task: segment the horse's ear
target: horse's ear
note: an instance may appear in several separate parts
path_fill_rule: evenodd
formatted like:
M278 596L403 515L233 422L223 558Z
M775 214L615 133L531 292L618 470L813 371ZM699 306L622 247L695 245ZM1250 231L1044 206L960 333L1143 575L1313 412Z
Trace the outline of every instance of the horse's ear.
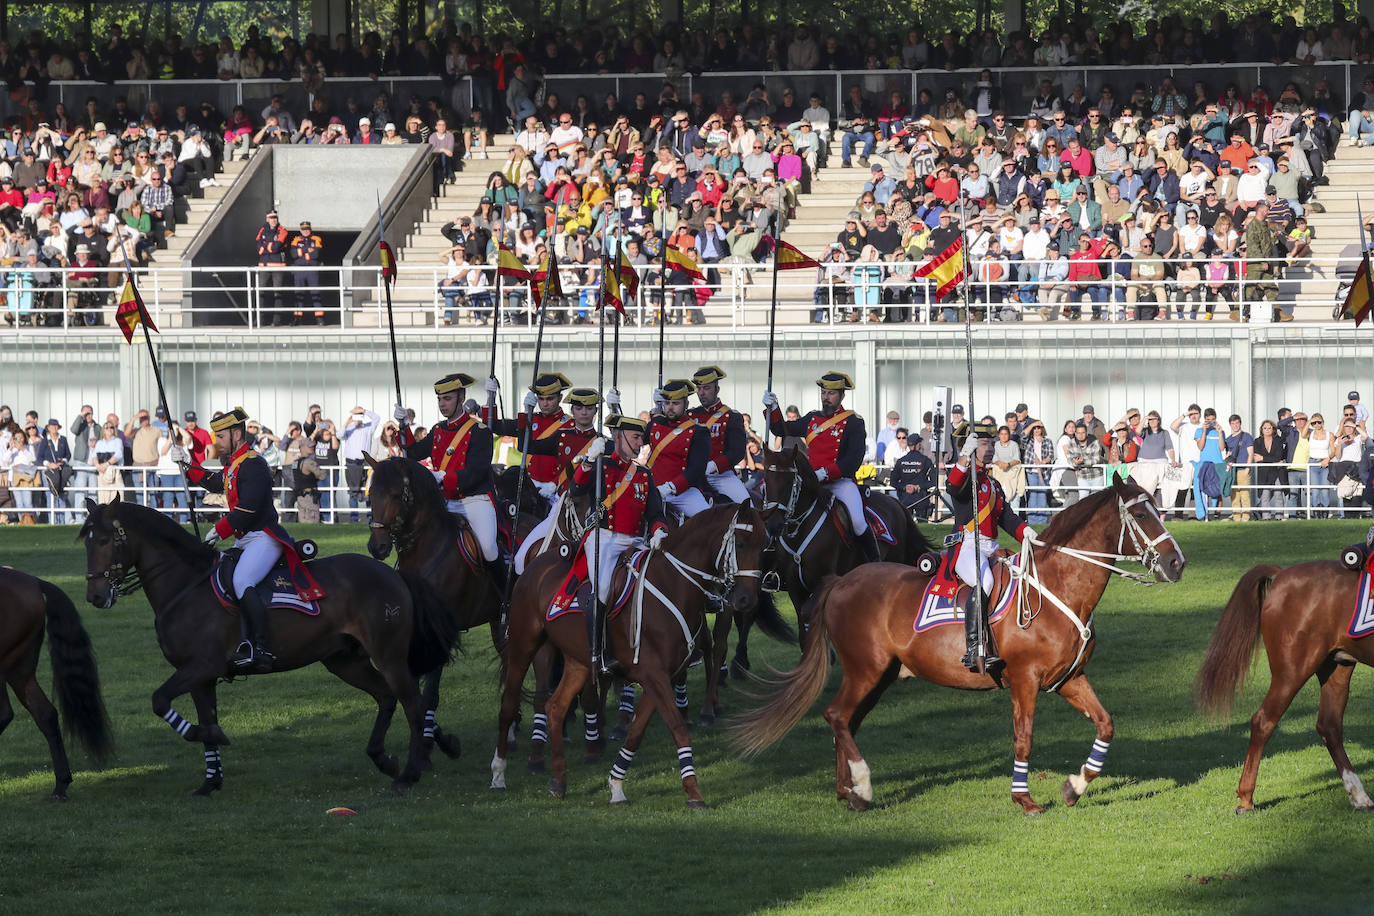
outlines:
M111 501L110 505L112 505L121 502L120 493L116 491Z
M91 514L95 513L98 509L99 504L95 500L88 497L85 502L87 513Z
M369 468L374 469L375 470L378 465L377 460L368 452L364 450L364 458Z

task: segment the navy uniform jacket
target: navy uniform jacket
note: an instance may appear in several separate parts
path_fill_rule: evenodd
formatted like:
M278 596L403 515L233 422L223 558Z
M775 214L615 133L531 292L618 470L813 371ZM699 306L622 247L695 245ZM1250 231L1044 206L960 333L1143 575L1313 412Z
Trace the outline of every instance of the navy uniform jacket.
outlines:
M187 470L187 480L210 493L225 493L229 512L215 523L215 530L222 538L239 537L249 532L263 530L282 543L289 544L292 540L279 523L273 499L272 471L265 459L245 443L224 465L221 470L209 473L197 464Z
M918 450L913 448L895 462L888 482L894 489L894 494L905 507L928 501L934 494L936 484L935 467L932 461ZM917 493L909 494L903 488L908 485L915 485L921 488Z

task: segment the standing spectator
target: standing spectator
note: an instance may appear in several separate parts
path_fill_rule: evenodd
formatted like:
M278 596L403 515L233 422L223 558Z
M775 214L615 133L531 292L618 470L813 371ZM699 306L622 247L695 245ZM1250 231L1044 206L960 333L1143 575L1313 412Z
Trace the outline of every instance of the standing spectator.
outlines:
M343 454L345 466L345 479L348 489L350 509L354 510L367 502L363 491L367 470L364 454L370 451L375 431L380 418L377 414L360 406L354 406L343 429ZM350 514L349 521L356 522L360 519L355 511Z
M1283 517L1283 509L1286 503L1285 487L1287 476L1284 466L1287 462L1285 441L1273 419L1265 419L1260 424L1258 437L1252 441L1252 462L1257 465L1254 480L1258 490L1257 499L1259 510L1254 517L1258 520L1276 520Z
M1207 519L1209 510L1219 506L1227 460L1224 437L1217 421L1216 411L1209 407L1203 413L1203 426L1195 434L1198 456L1194 463L1193 490L1195 519L1202 521ZM1213 497L1210 491L1212 486L1216 487L1217 496Z
M166 248L166 238L173 236L176 223L174 211L174 192L161 173L154 168L147 173L148 184L144 187L139 199L151 222L151 237L158 248Z
M1087 428L1091 437L1101 440L1106 438L1107 433L1105 425L1100 419L1096 417L1095 407L1091 404L1084 404L1082 411L1081 421Z
M136 471L132 482L136 489L136 499L140 505L156 507L157 502L148 488L155 483L152 474L158 463L159 453L158 441L160 432L152 425L148 410L138 410L126 433L130 440L132 452L132 468L143 469Z
M156 467L156 482L155 503L169 514L172 509L182 510L174 516L179 523L184 523L188 520L187 515L186 491L180 467L176 460L179 453L175 451L180 435L174 422L158 439L158 459Z
M1304 506L1310 505L1308 464L1310 451L1308 436L1308 417L1304 411L1290 412L1285 408L1281 408L1278 414L1279 431L1284 434L1286 443L1285 451L1287 458L1288 493L1287 500L1289 508L1296 510L1300 503ZM1310 517L1309 511L1304 517Z
M293 324L304 323L307 308L313 312L314 324L321 326L325 324L320 288L321 282L319 268L322 264L323 240L313 232L311 221L303 220L300 224L300 233L290 241L290 251L293 265L298 269L293 271L295 290L295 310L293 314Z
M1348 393L1348 402L1347 406L1353 406L1355 411L1355 417L1357 425L1362 433L1369 436L1367 425L1370 414L1369 409L1360 403L1360 392L1353 390Z
M1170 429L1176 437L1177 455L1179 464L1183 473L1183 479L1179 482L1183 488L1170 506L1166 507L1181 510L1186 507L1186 493L1191 491L1196 470L1196 464L1200 459L1200 441L1197 434L1204 428L1201 407L1195 403L1189 405L1185 413L1170 424ZM1183 513L1179 511L1176 516L1182 517Z
M1178 467L1177 457L1169 431L1163 428L1160 413L1152 409L1146 416L1146 425L1142 433L1133 475L1138 485L1153 497L1163 486L1168 468ZM1162 493L1157 505L1166 506L1172 503L1174 492L1170 487Z
M927 446L923 438L918 447L910 448L893 463L889 482L902 505L918 520L929 520L935 508L936 480L934 463L922 450Z
M283 324L282 293L287 281L285 269L288 244L288 233L280 224L277 210L270 210L265 217L265 223L258 231L256 237L258 266L269 268L260 273L260 285L266 289L260 307L263 313L271 313L270 323L274 328Z
M318 467L317 480L324 482L324 487L319 491L318 502L320 510L331 510L329 516L323 520L333 523L336 519L334 512L334 490L338 482L337 472L340 443L334 432L333 422L326 419L319 419L310 438L313 444L311 457Z
M1249 521L1251 517L1248 510L1252 504L1250 487L1252 478L1251 469L1245 466L1252 463L1254 437L1242 429L1242 418L1237 414L1232 414L1228 419L1231 433L1224 439L1228 462L1234 473L1231 495L1232 521Z
M1114 425L1111 433L1104 441L1107 465L1107 484L1111 485L1117 479L1124 483L1130 478L1139 454L1139 446L1125 420Z
M35 458L38 467L42 469L42 475L47 488L48 507L51 511L48 520L53 524L64 524L71 520L71 515L56 510L68 508L66 489L72 479L71 454L66 438L61 434L62 425L56 418L49 418L45 428L45 434L35 447Z
M897 410L889 410L886 415L886 426L878 432L876 439L876 456L878 462L891 466L892 462L886 461L885 457L886 449L896 438L899 432L905 433L905 429L900 426L900 416Z
M99 425L93 422L93 406L84 404L71 425L73 466L75 473L73 481L73 488L81 498L94 495L96 484L96 474L92 467L92 451L100 436ZM9 422L7 417L0 415L0 425Z
M1032 511L1038 509L1042 510L1047 506L1052 495L1048 488L1055 459L1055 450L1053 444L1047 437L1043 422L1031 419L1022 451L1022 461L1026 472L1027 498L1027 507L1030 511L1026 519L1033 524L1042 524L1048 521L1048 514L1043 511L1038 512Z
M1026 492L1027 478L1022 462L1021 446L1012 438L1012 432L1009 426L1003 425L998 428L997 438L993 444L992 462L988 472L1000 484L1009 503L1018 504Z
M1089 435L1087 426L1080 421L1074 426L1074 437L1066 447L1066 452L1077 489L1077 495L1073 502L1081 500L1100 488L1103 477L1102 465L1105 457L1100 440Z
M1335 490L1335 494L1340 508L1337 514L1343 518L1347 516L1347 510L1359 511L1362 504L1363 487L1359 471L1359 466L1363 453L1365 437L1358 428L1353 415L1348 415L1342 419L1340 431L1336 438L1334 456L1328 468L1328 477Z
M121 471L124 460L124 445L119 436L118 423L107 420L102 428L102 437L92 451L92 462L96 468L97 482L97 490L96 501L100 504L108 504L121 494L123 481Z
M1307 429L1308 452L1307 469L1309 517L1321 517L1330 513L1318 510L1328 510L1333 503L1329 479L1328 469L1333 457L1338 454L1336 436L1326 429L1323 414L1313 412Z

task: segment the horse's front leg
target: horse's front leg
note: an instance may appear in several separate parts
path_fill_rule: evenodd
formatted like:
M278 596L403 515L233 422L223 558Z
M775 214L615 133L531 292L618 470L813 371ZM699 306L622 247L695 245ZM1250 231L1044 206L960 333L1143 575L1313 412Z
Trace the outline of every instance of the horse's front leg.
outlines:
M1112 718L1102 705L1085 675L1079 674L1071 679L1061 687L1059 692L1069 704L1090 719L1096 727L1097 734L1088 759L1077 774L1070 775L1061 786L1061 793L1066 805L1073 806L1086 789L1087 785L1099 775L1114 733Z
M1039 815L1044 809L1034 801L1029 792L1028 781L1030 752L1032 747L1033 721L1039 686L1036 679L1025 676L1014 678L1009 671L1008 676L1012 697L1014 741L1014 755L1012 786L1013 800L1018 803L1027 815Z
M197 662L180 668L152 694L152 704L154 713L164 720L175 732L187 741L226 746L231 743L217 722L195 724L186 720L173 709L171 704L174 699L189 692L213 686L220 672L216 667Z
M223 765L219 745L212 742L204 742L205 775L202 785L191 794L196 797L208 797L223 787ZM196 706L198 719L201 727L211 727L218 728L216 685L212 682L208 685L202 685L191 689L191 696Z

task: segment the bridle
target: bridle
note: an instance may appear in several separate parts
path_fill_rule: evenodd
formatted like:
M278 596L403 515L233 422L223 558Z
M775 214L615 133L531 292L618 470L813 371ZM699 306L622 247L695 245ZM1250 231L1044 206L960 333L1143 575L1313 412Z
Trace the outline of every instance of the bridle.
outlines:
M102 579L108 582L113 599L135 593L142 588L141 576L128 556L129 540L126 532L121 522L116 518L112 523L112 544L111 559L105 570L100 573L86 572L85 577L87 581ZM96 532L93 525L88 537L93 538Z
M415 543L420 534L410 522L415 500L409 473L402 473L402 486L397 500L400 505L389 523L379 522L369 517L369 529L387 531L398 553L407 552Z
M783 530L776 540L781 549L790 557L795 565L798 584L809 591L803 575L803 556L823 526L826 519L824 500L818 498L813 500L807 511L798 515L796 511L802 492L801 472L794 466L790 469L771 464L766 466L763 491L765 511L772 509L782 509L784 514ZM791 473L792 481L789 494L785 503L768 501L767 478L768 473ZM798 546L794 548L788 541L796 539L809 519L816 517ZM774 578L770 591L776 591L779 584L776 572L769 571Z

